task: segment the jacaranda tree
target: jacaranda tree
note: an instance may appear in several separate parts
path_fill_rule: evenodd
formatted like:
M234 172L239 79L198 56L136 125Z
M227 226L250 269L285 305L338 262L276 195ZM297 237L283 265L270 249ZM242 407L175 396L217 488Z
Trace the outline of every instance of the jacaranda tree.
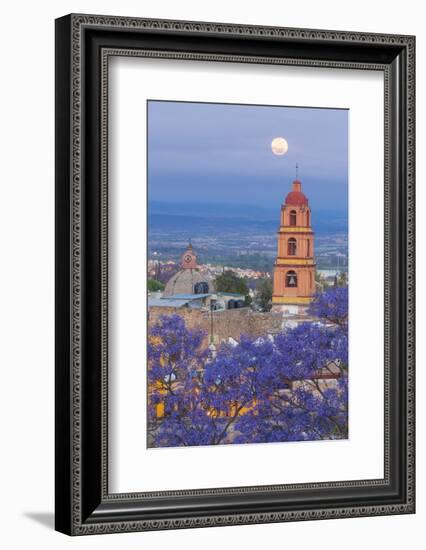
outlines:
M214 355L205 345L205 335L201 331L187 328L180 315L164 316L150 329L148 347L149 418L148 442L151 447L182 446L346 438L348 433L347 418L348 343L347 332L347 288L334 288L315 297L310 311L319 321L299 324L296 328L285 330L272 338L253 338L243 335L237 344L222 344Z
M338 288L340 287L334 287L316 295L310 306L309 311L312 315L324 321L327 321L338 326L347 328L348 320L348 287Z

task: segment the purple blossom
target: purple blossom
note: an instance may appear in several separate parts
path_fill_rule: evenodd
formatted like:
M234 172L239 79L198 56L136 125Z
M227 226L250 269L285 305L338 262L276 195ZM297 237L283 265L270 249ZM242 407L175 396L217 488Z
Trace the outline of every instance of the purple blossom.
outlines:
M337 288L316 297L310 311L323 322L301 324L293 329L287 329L274 337L273 342L242 336L238 345L221 344L214 357L205 346L205 335L201 331L187 328L183 319L177 315L161 317L156 325L150 328L148 342L148 382L149 386L148 435L149 445L157 447L293 441L346 438L348 433L348 366L347 289ZM323 375L338 372L338 379L324 380Z
M331 288L321 293L316 294L315 298L309 309L309 313L323 320L343 327L347 327L348 321L348 287L344 287L342 288Z

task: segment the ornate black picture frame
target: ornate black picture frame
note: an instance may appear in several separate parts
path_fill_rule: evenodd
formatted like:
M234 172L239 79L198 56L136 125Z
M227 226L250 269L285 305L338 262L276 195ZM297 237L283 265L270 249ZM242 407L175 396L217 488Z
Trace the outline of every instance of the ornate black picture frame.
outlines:
M77 535L227 525L414 513L414 222L415 120L415 37L408 36L131 18L72 14L56 20L56 496L56 530L71 535ZM383 71L384 76L385 162L384 208L385 212L385 382L384 479L288 485L239 487L146 493L112 494L108 493L107 442L108 366L107 215L108 182L107 151L108 97L107 92L108 57L117 55L175 59L203 60Z

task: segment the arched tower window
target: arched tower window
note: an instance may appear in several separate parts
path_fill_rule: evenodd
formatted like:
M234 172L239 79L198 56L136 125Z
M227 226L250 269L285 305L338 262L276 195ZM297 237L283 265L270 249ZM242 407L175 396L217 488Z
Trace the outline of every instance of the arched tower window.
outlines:
M291 238L289 239L288 240L288 251L287 251L289 256L295 256L296 254L296 240L295 238Z
M297 276L296 272L291 270L286 273L286 287L292 288L297 287Z
M311 211L307 210L307 225L309 228L310 224L310 212Z
M290 226L296 226L297 215L295 210L291 210L290 213Z
M309 258L311 254L310 245L310 241L308 238L307 243L307 255Z
M207 294L209 291L208 283L206 282L199 282L194 285L194 293L197 294Z

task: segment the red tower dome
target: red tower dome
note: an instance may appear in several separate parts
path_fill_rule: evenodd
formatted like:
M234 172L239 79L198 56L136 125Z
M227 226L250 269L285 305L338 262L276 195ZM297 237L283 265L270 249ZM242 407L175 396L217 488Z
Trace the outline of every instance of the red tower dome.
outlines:
M292 189L287 195L285 199L285 205L302 206L308 206L308 200L301 190L301 182L298 180L294 180L292 184Z

